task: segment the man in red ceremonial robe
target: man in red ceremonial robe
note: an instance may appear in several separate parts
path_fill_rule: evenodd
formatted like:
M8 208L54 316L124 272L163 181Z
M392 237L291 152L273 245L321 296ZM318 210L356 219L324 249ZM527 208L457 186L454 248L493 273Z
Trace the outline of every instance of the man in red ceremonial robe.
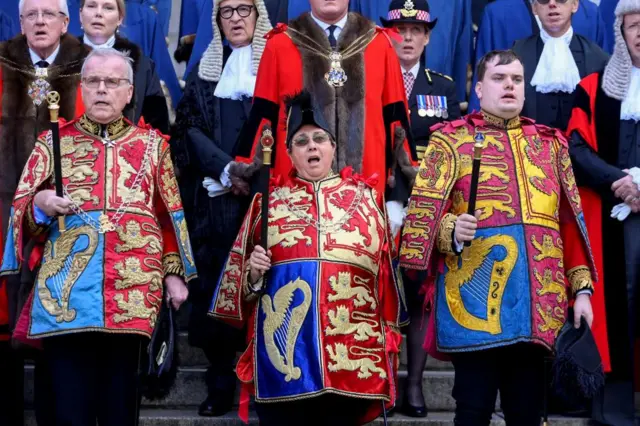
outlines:
M403 216L402 205L408 198L412 167L395 167L397 157L403 166L410 166L409 147L412 159L416 159L408 122L406 97L399 62L391 41L392 32L375 26L372 22L358 14L348 12L349 0L310 0L311 11L289 22L288 26L280 25L267 35L268 41L258 70L252 112L239 137L237 156L247 158L256 156L258 132L267 121L275 130L275 154L273 175L287 175L292 163L286 154L285 133L287 119L284 103L285 99L305 89L311 93L316 106L321 109L337 139L334 169L339 170L349 165L358 173L367 176L377 173L380 178L375 190L385 193L387 183L394 187L387 204L394 234L401 228ZM405 128L410 142L403 147L393 147L394 127L399 124ZM245 170L230 170L232 175L247 174ZM387 179L389 174L395 175L393 179Z
M20 4L22 34L0 44L0 153L0 221L2 231L6 230L12 200L20 174L35 143L37 135L49 127L49 114L45 97L49 90L56 90L61 95L60 116L68 121L83 113L84 109L79 91L80 69L89 49L73 36L66 34L69 21L67 0L26 0ZM29 290L20 291L21 279L20 275L0 280L0 375L3 379L3 384L0 388L0 424L22 424L23 364L16 351L11 349L8 343L17 312L24 301L23 294ZM29 288L34 280L26 266L22 280ZM36 416L40 419L39 404L36 400ZM7 423L2 422L7 415ZM25 247L29 252L31 245Z
M640 209L638 185L640 181L640 112L640 0L621 0L616 9L614 53L603 72L591 74L582 80L577 90L576 101L568 128L571 139L570 152L584 205L585 219L594 252L595 259L604 292L596 292L593 299L594 317L593 330L606 366L611 366L604 392L593 403L593 418L603 424L621 426L634 425L634 368L633 343L638 333L638 281L640 277L640 246L637 241L640 230L640 217L637 213Z

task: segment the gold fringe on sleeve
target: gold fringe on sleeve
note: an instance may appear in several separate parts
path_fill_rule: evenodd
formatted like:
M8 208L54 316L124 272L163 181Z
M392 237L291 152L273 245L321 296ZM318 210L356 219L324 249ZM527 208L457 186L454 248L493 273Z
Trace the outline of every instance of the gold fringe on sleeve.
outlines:
M587 289L593 291L594 289L590 271L588 267L584 266L579 266L573 268L566 273L567 277L572 289L572 292L575 296L579 291Z
M163 256L162 260L164 275L166 276L171 274L181 276L179 277L184 277L184 268L179 253L168 253Z
M453 246L453 232L457 218L457 216L450 213L446 213L443 217L440 223L439 227L437 243L437 247L439 251L443 254L448 255L456 255Z

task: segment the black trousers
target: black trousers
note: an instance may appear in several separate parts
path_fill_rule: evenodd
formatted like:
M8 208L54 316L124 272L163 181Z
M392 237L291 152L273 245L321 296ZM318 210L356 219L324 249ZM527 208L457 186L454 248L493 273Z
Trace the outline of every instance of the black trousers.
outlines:
M256 411L259 418L260 426L356 426L360 425L359 419L365 415L371 404L382 404L382 401L372 401L331 394L324 395L297 401L273 403L256 403Z
M79 333L43 339L44 356L50 370L55 408L55 426L80 426L95 425L97 420L99 426L136 426L138 422L140 400L138 371L142 352L147 339L133 335L120 335L100 333Z
M501 405L507 425L520 426L539 426L543 401L544 379L544 357L547 351L538 345L523 343L486 350L453 354L452 359L455 370L453 396L456 401L455 426L478 426L489 425L495 406L498 391L500 391Z
M23 360L16 351L12 349L9 342L0 342L0 381L2 384L0 386L0 426L21 426L25 422L23 421L24 367Z

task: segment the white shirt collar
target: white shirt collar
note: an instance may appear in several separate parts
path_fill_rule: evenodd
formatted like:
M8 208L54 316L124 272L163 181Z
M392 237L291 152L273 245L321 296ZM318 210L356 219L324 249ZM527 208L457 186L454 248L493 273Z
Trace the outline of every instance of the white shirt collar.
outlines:
M339 35L344 28L347 22L348 16L348 12L342 19L334 24L338 28L334 31L334 35L337 39ZM311 11L311 16L316 23L324 30L327 35L329 34L328 28L332 25L322 21L313 15Z
M54 51L50 56L43 60L45 60L50 66L54 62L59 52L60 48L60 44L59 43L57 47ZM30 48L29 47L29 52L31 60L34 65L38 62L44 59L42 59L41 57Z
M411 69L407 70L406 70L401 66L402 73L408 72L412 73L415 79L417 79L419 70L420 70L420 61L418 61Z
M110 48L114 46L115 42L115 34L110 37L105 43L101 44L96 44L91 41L87 36L86 33L83 37L83 43L89 46L93 49L102 48Z

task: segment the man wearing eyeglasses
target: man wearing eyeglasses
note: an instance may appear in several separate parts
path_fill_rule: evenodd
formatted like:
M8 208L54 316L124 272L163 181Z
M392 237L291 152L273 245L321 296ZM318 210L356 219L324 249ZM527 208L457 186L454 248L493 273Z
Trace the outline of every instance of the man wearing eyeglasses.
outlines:
M83 112L82 100L79 92L80 70L88 49L77 39L66 34L69 20L66 0L20 0L19 6L22 34L0 44L0 153L0 234L6 229L13 195L22 169L35 143L38 134L49 127L49 115L45 98L47 91L56 90L61 94L60 116L69 121ZM29 268L25 267L22 276L7 277L0 282L0 340L7 341L15 325L16 317L24 303L24 297L33 285L33 276ZM23 373L21 356L9 349L9 343L0 343L0 375L5 378L3 387L10 393L9 409L5 410L0 409L0 424L4 413L16 413L17 417L8 424L21 424ZM40 381L41 375L36 373L36 416L43 421L50 414L46 408L40 409L39 401L47 401L46 391L41 391ZM33 244L27 241L22 254L28 258ZM41 372L41 364L37 361L35 370Z
M21 239L35 237L44 248L36 284L14 334L15 338L29 343L39 342L51 373L54 425L61 425L137 426L139 404L138 375L141 357L147 356L147 346L164 303L177 310L189 295L185 283L196 275L187 227L166 136L150 128L137 127L123 117L123 110L133 94L133 70L128 56L111 47L91 51L82 69L82 94L86 107L86 114L61 126L60 134L62 173L63 197L58 197L53 189L53 164L50 131L44 132L38 139L21 176L12 206L12 217L0 274L19 274L21 264L27 261L19 251ZM65 230L61 229L56 216L64 216Z
M595 317L593 328L601 331L602 341L609 344L610 351L603 351L602 356L609 371L604 390L593 402L593 418L601 424L627 426L634 425L634 374L638 358L634 353L634 344L640 331L639 298L638 284L640 279L640 249L638 243L640 228L640 149L640 30L640 0L620 0L616 8L613 29L616 41L611 59L603 71L589 75L581 81L576 91L576 101L567 133L570 137L570 152L585 209L585 217L589 235L593 244L595 259L602 274L597 285L605 290L594 294L593 307L607 314Z
M514 44L513 49L522 59L525 71L525 102L522 115L535 120L539 124L545 125L565 131L568 123L575 96L575 90L581 78L603 69L609 56L596 43L575 32L572 26L572 17L580 5L579 0L533 0L533 11L540 23L540 33L518 41Z

